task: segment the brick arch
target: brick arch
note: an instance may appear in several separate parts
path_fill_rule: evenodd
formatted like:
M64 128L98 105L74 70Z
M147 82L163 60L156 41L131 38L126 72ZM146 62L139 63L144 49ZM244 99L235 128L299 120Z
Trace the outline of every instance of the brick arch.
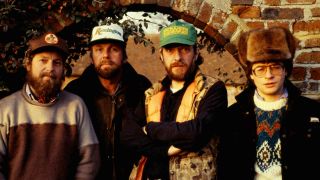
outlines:
M199 1L191 1L183 3L183 1L173 1L171 4L171 1L159 1L153 4L142 3L134 2L136 3L131 3L124 1L119 5L126 7L130 11L161 12L159 13L169 14L177 19L182 19L192 24L196 27L202 30L216 41L219 46L223 47L227 51L238 61L237 50L234 40L230 39L234 38L233 34L239 26L232 20L238 17L233 15L229 15L228 12L218 9L206 2L201 0ZM246 25L242 25L244 30L248 30L249 29Z
M241 32L254 28L265 28L275 26L281 26L290 30L296 38L298 47L294 60L294 67L291 79L303 92L306 95L320 100L320 77L319 73L320 59L320 8L317 0L259 0L228 0L224 1L214 0L113 0L114 4L131 8L136 7L147 7L154 6L160 13L163 10L176 17L193 24L205 32L212 37L230 53L238 61L236 43ZM144 9L148 12L148 8Z

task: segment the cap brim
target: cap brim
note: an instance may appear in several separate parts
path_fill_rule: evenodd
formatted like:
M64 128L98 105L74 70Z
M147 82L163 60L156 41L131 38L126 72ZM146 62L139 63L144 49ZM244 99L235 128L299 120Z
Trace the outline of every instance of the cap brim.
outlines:
M49 45L47 46L43 46L31 51L31 54L35 54L47 51L56 51L61 53L62 55L67 57L67 55L68 57L70 53L59 47L57 46Z
M164 42L160 42L160 46L162 47L165 46L169 44L178 44L191 45L195 45L196 42L190 40L178 38L172 38L168 39L168 40Z
M100 39L96 40L89 42L89 46L96 45L94 44L109 43L117 43L124 44L124 41L119 40L115 39Z

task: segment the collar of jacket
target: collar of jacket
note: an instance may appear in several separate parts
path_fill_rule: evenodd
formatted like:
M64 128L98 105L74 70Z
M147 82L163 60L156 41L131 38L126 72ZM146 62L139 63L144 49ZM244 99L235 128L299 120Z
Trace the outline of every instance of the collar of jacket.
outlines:
M256 87L250 82L246 88L240 94L235 97L237 101L238 102L242 103L245 107L252 107L254 102L253 101L253 97ZM301 95L301 91L295 86L294 86L290 80L286 79L284 83L285 83L285 87L287 88L288 92L288 104L291 104L292 100L293 102L295 98L300 96Z
M196 84L196 91L199 92L204 88L205 84L206 77L204 75L199 68L197 68L194 76L190 76L189 80L187 82L186 80L185 86L190 84L194 80ZM167 88L165 87L170 85L171 79L167 76L160 81L153 84L151 88L150 88L144 93L148 96L150 96L154 95L160 91L165 90L163 89Z
M95 70L95 68L93 64L92 64L88 66L83 73L80 78L84 81L89 84L90 88L98 89L102 88L102 87L98 78L98 76ZM125 88L127 84L136 82L134 78L137 77L138 74L137 73L131 65L127 62L125 63L124 63L122 67L123 69L123 75L121 81L122 87Z

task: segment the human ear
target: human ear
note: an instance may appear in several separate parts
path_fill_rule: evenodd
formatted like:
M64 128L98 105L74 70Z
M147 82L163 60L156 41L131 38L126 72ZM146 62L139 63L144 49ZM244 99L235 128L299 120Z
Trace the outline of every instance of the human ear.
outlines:
M253 81L253 75L251 73L250 77Z

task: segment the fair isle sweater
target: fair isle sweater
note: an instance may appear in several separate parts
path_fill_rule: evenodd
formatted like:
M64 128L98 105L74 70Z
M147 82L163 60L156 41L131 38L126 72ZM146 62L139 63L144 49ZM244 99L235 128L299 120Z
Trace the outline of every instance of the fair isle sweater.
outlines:
M26 94L26 84L22 90L15 93L5 98L0 101L0 179L21 180L25 179L40 180L61 180L84 179L94 179L99 167L99 154L98 141L94 132L87 109L83 102L78 96L64 91L60 93L59 97L56 101L46 104L41 104L36 101L31 100Z
M256 146L257 150L257 158L255 166L256 175L255 180L282 180L281 165L281 149L280 132L281 120L286 109L287 99L287 93L285 92L283 96L279 100L272 102L267 102L262 99L256 91L254 97L255 109L257 125L257 142Z

